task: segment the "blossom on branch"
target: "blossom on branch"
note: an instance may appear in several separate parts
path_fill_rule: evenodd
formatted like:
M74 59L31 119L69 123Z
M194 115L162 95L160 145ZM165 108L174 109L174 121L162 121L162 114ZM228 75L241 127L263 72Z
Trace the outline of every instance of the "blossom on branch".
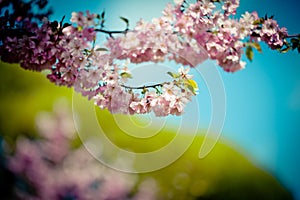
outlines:
M196 83L188 73L190 68L193 68L208 59L216 60L218 65L228 72L235 72L244 68L246 64L242 59L244 52L249 60L253 59L253 48L262 51L258 42L263 41L272 49L277 49L284 53L292 48L300 50L299 35L289 36L285 28L280 28L276 21L271 17L259 18L256 12L246 12L240 18L236 19L236 11L239 6L239 0L199 0L191 4L186 1L176 0L175 5L169 4L165 8L161 17L155 18L149 23L141 19L132 30L129 30L129 20L121 17L122 21L127 25L123 31L110 31L105 28L105 12L95 14L88 12L72 12L71 24L63 22L64 18L59 22L50 22L45 19L40 27L36 22L25 18L22 22L22 31L12 35L8 34L1 38L0 55L2 60L13 63L20 63L21 67L36 71L48 70L48 79L56 84L71 87L84 96L94 100L96 105L103 109L107 109L113 113L134 114L143 114L153 111L157 116L178 115L182 114L186 105L197 92L198 88ZM126 82L128 78L132 78L130 68L121 65L126 63L161 62L170 60L187 67L181 67L178 73L169 73L174 80L170 82L158 83L153 85L127 86ZM109 36L103 47L99 47L96 43L98 32ZM16 30L14 25L1 27L1 32L6 33L7 29ZM216 6L215 3L221 3L221 6ZM5 16L1 20L9 20ZM290 44L288 38L292 38Z

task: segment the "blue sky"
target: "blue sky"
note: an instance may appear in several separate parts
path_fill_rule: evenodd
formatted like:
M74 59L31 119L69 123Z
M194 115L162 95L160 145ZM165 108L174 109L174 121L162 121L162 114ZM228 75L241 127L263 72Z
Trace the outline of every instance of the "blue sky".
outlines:
M221 137L237 148L260 166L269 171L287 186L294 191L298 199L300 199L300 191L296 191L300 186L300 157L298 153L300 144L300 65L300 55L295 52L291 52L284 54L272 51L262 44L263 50L262 55L255 51L254 61L247 63L246 69L233 74L229 74L219 69L221 75L225 86L227 101L226 105L227 113L225 122L223 132ZM105 8L107 19L107 23L111 29L119 29L123 24L117 17L122 16L130 19L131 27L141 18L149 20L153 17L158 17L165 4L171 1L165 0L153 0L149 1L133 0L111 0L107 1L95 0L86 1L80 0L73 1L61 0L50 0L54 10L53 18L59 19L65 14L68 20L68 17L72 11L81 11L90 10L93 12L101 13ZM298 0L288 0L284 1L276 0L266 0L262 1L256 0L241 0L241 5L238 10L238 14L248 11L258 11L259 15L263 16L267 13L269 16L274 15L279 24L288 28L290 34L296 33L300 33L299 21L300 15L299 9L300 3ZM199 105L204 107L201 113L201 118L203 123L199 123L204 130L209 121L210 113L209 105ZM208 103L209 94L204 91L199 94L198 100L203 104ZM199 83L200 87L205 88L205 84Z

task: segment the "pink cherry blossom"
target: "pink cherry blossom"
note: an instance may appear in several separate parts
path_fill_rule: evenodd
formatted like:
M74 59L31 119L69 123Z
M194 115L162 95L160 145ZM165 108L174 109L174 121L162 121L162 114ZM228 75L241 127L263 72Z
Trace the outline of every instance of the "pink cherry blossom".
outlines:
M3 42L1 56L6 62L18 62L23 68L38 71L49 70L47 78L56 84L71 87L89 99L93 99L96 105L113 113L138 114L153 112L158 116L177 115L183 113L185 106L197 92L197 87L188 73L189 69L197 66L204 61L208 59L216 60L217 64L227 72L235 72L245 68L246 63L242 60L242 56L245 52L245 48L254 47L261 51L257 42L263 41L272 49L279 49L284 47L288 34L286 28L280 28L276 21L271 17L259 18L256 12L246 12L239 18L235 17L236 11L239 6L239 0L224 0L219 7L211 0L202 0L191 3L180 0L176 0L174 5L168 3L161 16L148 21L141 19L130 31L127 27L124 31L109 31L104 29L102 16L89 12L73 12L71 18L72 25L63 26L62 24L44 20L42 26L25 19L24 23L27 31L35 34L25 34L19 37L7 37ZM172 61L185 66L178 69L179 76L173 76L174 81L142 87L126 87L126 80L132 76L129 67L122 67L123 63L163 62L168 60ZM102 48L96 44L98 32L110 35Z

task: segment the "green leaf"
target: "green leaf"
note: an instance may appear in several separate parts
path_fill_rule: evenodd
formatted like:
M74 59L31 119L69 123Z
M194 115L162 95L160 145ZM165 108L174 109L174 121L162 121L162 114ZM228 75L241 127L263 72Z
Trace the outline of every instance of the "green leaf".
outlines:
M187 88L194 94L196 94L192 86L191 85L187 85Z
M265 19L264 18L260 18L260 19L254 21L253 24L254 25L259 25L263 23Z
M298 45L299 41L299 40L295 38L292 38L291 41L293 43L297 43Z
M259 18L257 21L256 19L253 23L253 25L260 25L261 24L261 20Z
M198 90L198 86L197 82L191 79L188 80L188 81L190 85L195 89L193 90Z
M103 20L102 18L100 25L103 29L105 21L104 18Z
M175 78L175 77L174 73L170 72L167 72L167 74L174 78Z
M185 86L195 95L197 94L198 88L197 82L191 79L190 80L186 80L185 82Z
M83 27L82 26L78 26L78 31L82 31L83 29Z
M105 10L103 10L103 12L101 14L101 18L104 19L105 17Z
M94 51L108 51L108 49L104 48L98 48Z
M146 88L143 88L142 92L141 90L141 94L143 94L143 96L146 92L150 91Z
M292 50L295 50L300 44L300 40L295 38L292 38L291 40L292 46Z
M129 26L129 20L127 18L121 17L120 18L121 20L125 22L127 27Z
M65 15L64 15L61 20L60 23L60 27L62 27L64 19L65 19Z
M162 92L157 88L159 87L155 87L156 93L157 94L161 94Z
M253 43L249 43L250 46L254 48L259 52L261 53L262 51L260 44L256 42L251 42Z
M130 73L126 72L122 72L120 75L122 76L120 77L127 78L132 78L132 75Z
M56 30L59 24L58 21L54 20L56 21L51 22L51 24L50 25L53 31Z
M250 60L248 61L252 61L253 60L253 56L254 56L253 50L251 46L247 46L246 51L246 57Z
M167 74L171 76L173 78L179 78L181 76L179 74L170 72L167 72Z
M287 47L283 49L280 50L281 53L286 53L291 49L290 45L289 47Z
M299 45L299 43L292 43L292 50L295 50Z
M72 25L69 23L64 23L63 28L63 29L70 26Z

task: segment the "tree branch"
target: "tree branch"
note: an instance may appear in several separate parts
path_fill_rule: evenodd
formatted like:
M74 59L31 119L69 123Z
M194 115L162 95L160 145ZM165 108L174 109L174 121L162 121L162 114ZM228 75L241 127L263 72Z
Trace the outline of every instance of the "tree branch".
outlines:
M163 83L162 83L151 85L135 87L131 86L127 86L122 84L121 87L123 87L127 89L141 89L150 88L154 88L163 86L163 84L167 83L165 82Z
M285 37L288 38L300 37L300 34L292 34L294 35L289 35Z
M108 34L111 38L113 34L126 34L127 33L129 29L126 28L125 30L121 31L110 31L102 29L95 29L96 32L101 32L107 34Z

